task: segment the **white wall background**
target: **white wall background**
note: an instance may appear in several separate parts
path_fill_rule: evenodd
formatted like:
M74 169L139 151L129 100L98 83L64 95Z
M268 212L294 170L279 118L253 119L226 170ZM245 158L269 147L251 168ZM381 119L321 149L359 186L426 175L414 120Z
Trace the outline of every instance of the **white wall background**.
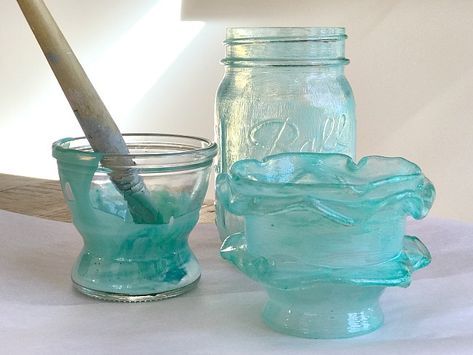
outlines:
M45 0L116 120L122 131L183 133L208 137L213 137L213 103L215 91L224 71L219 61L224 54L223 41L226 26L345 26L349 36L346 53L351 62L346 71L357 101L358 131L358 157L373 154L405 157L419 164L437 187L437 200L431 214L445 217L473 221L473 167L471 160L473 149L473 6L472 0L403 0L334 0L330 1L312 0L183 0L181 13L179 0ZM56 166L50 152L50 144L58 138L81 135L80 128L17 6L15 1L1 1L0 56L0 173L55 178Z

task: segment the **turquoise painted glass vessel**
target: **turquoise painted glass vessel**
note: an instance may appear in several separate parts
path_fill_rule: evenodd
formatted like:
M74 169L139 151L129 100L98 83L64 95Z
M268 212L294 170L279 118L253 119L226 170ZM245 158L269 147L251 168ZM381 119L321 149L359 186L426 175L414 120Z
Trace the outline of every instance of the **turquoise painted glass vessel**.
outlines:
M376 156L365 157L356 164L350 157L340 154L289 153L267 157L263 161L243 160L235 163L228 174L220 174L217 179L217 194L224 207L245 220L245 230L232 235L225 240L221 248L221 255L250 277L266 287L269 299L262 315L266 323L275 330L297 336L315 338L339 338L356 336L373 331L383 324L383 314L379 304L379 298L386 287L397 286L408 287L413 272L429 264L431 258L427 249L417 237L405 235L406 216L422 219L431 207L435 194L434 186L422 173L419 167L405 159Z
M234 162L244 159L262 159L269 155L287 152L315 152L342 153L355 158L355 104L351 88L344 74L344 66L350 62L345 57L345 42L346 36L344 28L276 28L228 28L226 41L225 75L218 89L215 112L216 136L220 148L217 173L226 173ZM217 199L217 224L221 239L233 233L243 230L242 220L223 208Z
M53 143L53 156L57 159L61 186L75 226L84 239L84 246L73 268L72 279L76 289L90 296L106 300L131 302L156 300L176 296L193 288L200 278L200 267L188 244L188 236L198 220L200 208L207 190L210 169L216 152L216 145L204 139L183 136L148 134L123 135L135 165L123 167L120 162L131 161L122 155L106 155L93 152L85 138L67 138ZM150 201L163 217L163 224L135 224L126 201L121 193L110 180L110 169L130 169L141 176L149 192ZM106 168L100 163L107 160Z

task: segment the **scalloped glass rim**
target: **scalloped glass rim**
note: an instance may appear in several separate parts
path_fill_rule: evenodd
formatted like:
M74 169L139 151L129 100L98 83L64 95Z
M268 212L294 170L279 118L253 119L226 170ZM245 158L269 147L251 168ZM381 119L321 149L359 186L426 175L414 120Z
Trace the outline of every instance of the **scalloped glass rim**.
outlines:
M220 174L217 178L217 197L230 212L237 215L261 215L278 213L295 209L306 208L316 211L342 224L349 225L356 223L354 215L358 215L357 210L361 209L369 215L388 205L400 205L405 214L409 214L418 220L428 213L435 197L435 188L425 176L417 165L403 158L395 157L371 156L365 157L356 163L347 155L331 153L284 153L267 157L261 161L255 160L240 160L233 164L228 174Z
M260 184L275 185L279 185L283 183L288 185L301 186L307 185L313 187L350 187L354 188L369 185L379 185L400 178L409 178L422 175L420 167L414 163L402 157L391 157L375 155L362 157L357 163L348 155L336 153L318 153L302 152L300 153L284 153L268 156L260 161L253 159L246 159L235 162L230 169L230 174L235 178L250 183L254 181ZM338 164L342 163L348 173L357 173L361 174L368 164L373 160L377 160L377 163L391 163L398 162L405 171L405 173L390 174L386 172L386 178L376 179L360 184L341 182L326 183L308 182L304 181L300 182L280 181L263 181L257 178L268 178L267 171L275 165L291 159L297 159L299 163L306 159L308 163L314 164L313 160L318 160L316 167L319 168L321 163L325 164L334 162ZM287 174L281 174L279 169L277 174L272 174L270 178L288 178Z

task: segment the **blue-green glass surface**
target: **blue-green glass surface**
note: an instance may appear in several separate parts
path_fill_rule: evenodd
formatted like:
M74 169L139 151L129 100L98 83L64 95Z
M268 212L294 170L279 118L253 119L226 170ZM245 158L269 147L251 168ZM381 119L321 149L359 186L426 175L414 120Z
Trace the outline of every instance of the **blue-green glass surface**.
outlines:
M383 315L377 301L386 286L409 286L413 272L429 264L431 255L419 239L405 235L405 217L423 218L431 207L435 194L434 187L416 165L404 159L374 156L362 158L357 165L350 157L340 154L288 153L268 157L262 161L242 160L235 163L228 174L220 174L217 179L217 195L224 207L234 214L244 218L245 230L232 235L225 240L221 249L221 255L250 277L264 285L270 298L263 315L266 322L276 330L298 336L321 338L351 337L372 331L382 325Z
M129 301L153 300L177 295L185 291L197 282L200 276L200 267L188 244L188 236L199 219L199 211L207 190L210 167L216 152L215 145L201 150L192 139L167 136L149 136L125 136L137 166L132 167L142 178L149 193L149 199L165 222L161 224L135 224L126 201L110 179L108 172L100 163L104 156L93 152L84 140L65 139L54 144L53 155L57 160L62 189L72 215L74 225L83 237L84 246L73 268L72 277L74 283L79 290L91 296L108 300Z
M241 159L261 159L269 155L286 152L320 152L341 153L355 157L355 104L351 88L344 74L344 66L349 63L345 56L345 30L341 28L231 28L227 30L225 68L225 75L218 89L216 100L216 134L219 144L218 174L228 172L231 165ZM217 224L222 240L230 234L243 230L242 221L222 208L217 200Z

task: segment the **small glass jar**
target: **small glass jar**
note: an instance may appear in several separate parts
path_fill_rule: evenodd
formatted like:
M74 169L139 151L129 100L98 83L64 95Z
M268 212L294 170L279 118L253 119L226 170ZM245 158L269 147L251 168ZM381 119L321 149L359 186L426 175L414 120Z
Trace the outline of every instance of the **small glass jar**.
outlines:
M61 186L75 226L84 239L84 246L73 268L72 277L74 285L80 292L99 299L131 302L156 300L176 296L193 288L200 278L200 267L188 244L188 236L198 221L200 208L207 190L210 170L217 149L215 144L202 138L171 135L145 134L123 135L130 153L126 155L104 154L93 152L86 138L67 138L53 143L53 155L57 160ZM148 224L134 221L129 201L110 178L111 173L125 170L139 177L146 188L147 199L161 217L159 223ZM123 162L133 162L125 167Z
M355 158L355 104L351 88L344 74L344 66L349 63L344 54L346 34L344 28L231 28L227 30L225 68L225 75L218 89L216 100L216 134L219 150L217 173L226 173L237 160L252 158L260 160L269 155L286 152L342 153ZM217 224L222 239L235 232L241 231L241 221L225 212L217 200Z

